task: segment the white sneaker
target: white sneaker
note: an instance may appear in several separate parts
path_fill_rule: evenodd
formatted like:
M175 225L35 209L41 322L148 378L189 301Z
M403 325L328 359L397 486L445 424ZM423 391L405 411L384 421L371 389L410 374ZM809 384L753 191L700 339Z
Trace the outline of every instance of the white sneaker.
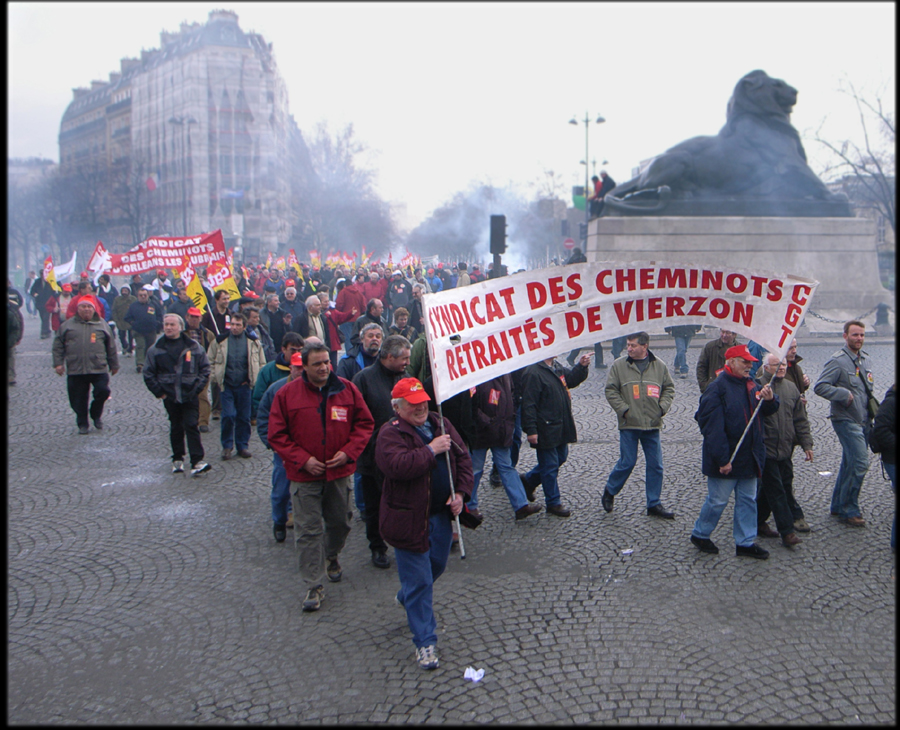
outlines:
M438 658L436 654L436 649L435 645L429 645L416 649L416 656L417 662L421 669L432 670L438 668L439 664Z
M184 469L182 460L173 461L172 472L175 473L183 473Z
M192 468L191 473L191 477L196 477L203 473L211 470L211 466L204 461L200 461Z

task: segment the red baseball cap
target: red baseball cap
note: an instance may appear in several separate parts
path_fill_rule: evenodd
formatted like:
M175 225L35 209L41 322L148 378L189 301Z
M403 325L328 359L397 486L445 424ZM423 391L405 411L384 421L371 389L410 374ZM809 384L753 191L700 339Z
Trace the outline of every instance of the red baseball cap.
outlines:
M157 272L158 275L167 275L167 272L163 269L159 269Z
M432 400L418 379L409 377L402 379L396 383L391 392L392 398L403 398L411 404L417 404Z
M249 289L245 292L244 296L248 298L254 299L259 298L259 295L254 291Z
M296 352L291 355L290 366L297 366L302 367L303 365L302 356L302 352Z
M726 360L733 358L741 358L747 361L753 362L757 362L759 359L753 356L745 344L741 344L732 347L726 350L725 357Z
M67 292L71 292L72 290L72 285L68 283L62 285L62 290Z
M294 279L287 279L285 283L287 284L285 285L289 287L291 286L295 286L295 282Z
M187 314L191 316L202 316L202 313L200 309L196 307L191 307L187 310Z

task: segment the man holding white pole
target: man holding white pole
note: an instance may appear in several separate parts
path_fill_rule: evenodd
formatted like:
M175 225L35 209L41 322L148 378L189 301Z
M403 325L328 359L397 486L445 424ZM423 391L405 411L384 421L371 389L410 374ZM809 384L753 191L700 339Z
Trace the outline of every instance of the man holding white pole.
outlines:
M703 436L702 471L707 477L708 494L691 534L691 541L701 552L717 554L719 550L710 538L733 491L735 495L733 530L737 556L766 559L770 553L754 543L757 536L757 508L756 501L757 481L762 475L766 456L765 450L763 418L776 412L780 402L768 384L761 388L747 374L755 359L744 344L727 349L725 366L720 375L711 381L703 393L695 416ZM759 399L763 400L758 418L753 418Z

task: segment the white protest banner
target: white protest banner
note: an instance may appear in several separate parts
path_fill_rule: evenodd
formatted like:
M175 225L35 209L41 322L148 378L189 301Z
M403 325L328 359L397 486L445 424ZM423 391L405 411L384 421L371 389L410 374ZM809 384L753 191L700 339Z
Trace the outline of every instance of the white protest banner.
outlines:
M54 267L54 275L57 281L61 281L71 276L75 273L77 257L77 251L73 253L72 257L67 263L58 265Z
M203 267L217 261L226 264L226 254L221 229L208 233L185 237L160 237L148 238L124 254L111 254L102 249L102 244L98 244L92 257L92 263L97 256L99 266L101 258L108 274L115 276L130 276L136 273L156 269L172 269L181 265L182 257L186 257L194 268Z
M469 286L423 295L423 306L435 394L439 402L487 380L571 350L642 331L662 334L664 327L687 324L704 324L732 330L783 357L811 302L818 281L793 275L726 267L709 267L651 261L647 262L599 262L561 266L483 281Z

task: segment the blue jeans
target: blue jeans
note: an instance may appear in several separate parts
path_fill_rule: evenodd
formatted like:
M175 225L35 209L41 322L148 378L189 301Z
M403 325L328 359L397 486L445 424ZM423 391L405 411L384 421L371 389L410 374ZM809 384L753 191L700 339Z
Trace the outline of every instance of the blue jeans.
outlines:
M735 502L733 526L733 535L737 546L751 547L757 535L757 511L756 504L757 478L734 479L707 477L708 494L692 532L693 536L703 539L710 539L712 533L716 527L733 490L735 494Z
M365 505L362 486L362 475L357 472L354 475L354 502L361 517L365 520Z
M618 494L631 474L637 459L637 448L639 441L644 452L646 467L645 481L647 504L647 508L650 509L660 504L663 476L662 455L659 429L640 430L636 429L621 429L620 434L620 458L609 475L605 488L613 496Z
M287 517L291 507L290 480L287 475L281 457L273 450L273 462L271 499L273 523L283 526L287 521Z
M838 514L841 518L860 517L861 513L858 503L858 498L861 486L868 469L868 449L862 425L850 420L832 420L832 426L842 447L842 457L832 496L830 512Z
M689 369L687 364L686 353L692 339L693 335L679 336L674 337L676 352L674 364L674 370L680 373L688 373Z
M567 459L568 449L566 444L549 449L536 448L536 453L538 464L526 474L526 480L534 484L540 482L544 492L546 507L561 505L561 497L558 484L558 477L559 469Z
M890 479L892 488L892 489L896 495L896 463L890 463L882 462L885 471ZM890 543L892 548L896 548L896 507L895 510L895 514L892 525L891 537L891 541Z
M339 325L339 328L344 338L344 352L351 348L350 342L352 334L354 324L353 320Z
M397 598L406 610L408 623L416 648L437 644L436 621L433 609L433 584L444 571L449 558L452 535L451 519L448 512L444 511L429 518L429 552L419 553L395 548L395 556L400 582L400 589L397 594Z
M514 511L528 504L523 484L511 462L510 447L492 447L490 451L510 503ZM478 505L477 496L477 489L483 473L487 449L476 449L471 452L472 466L474 474L474 485L471 497L467 504L469 509L477 509Z
M236 387L224 386L221 390L220 396L221 408L221 443L223 450L236 447L238 451L248 448L251 432L251 389L247 384Z

